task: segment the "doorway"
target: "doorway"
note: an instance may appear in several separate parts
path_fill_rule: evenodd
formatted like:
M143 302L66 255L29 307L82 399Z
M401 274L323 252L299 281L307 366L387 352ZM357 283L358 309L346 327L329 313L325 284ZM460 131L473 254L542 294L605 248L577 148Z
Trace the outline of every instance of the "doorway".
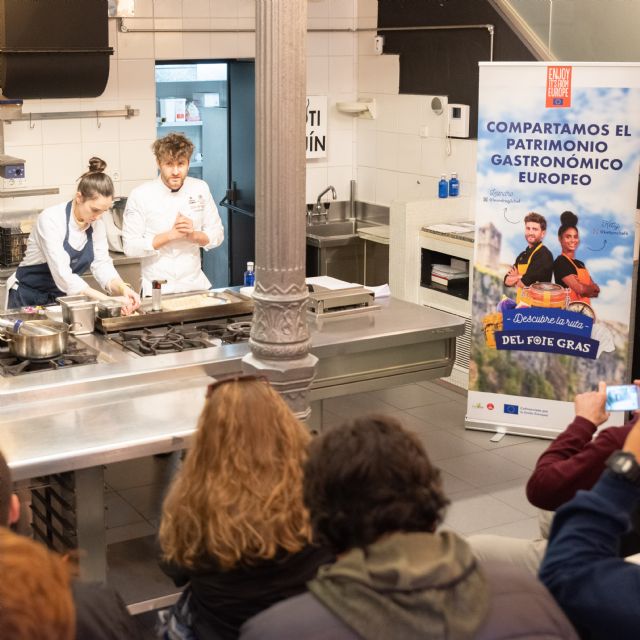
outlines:
M189 175L207 182L219 212L225 233L225 239L220 247L202 253L202 269L216 288L242 284L242 277L247 261L254 261L255 241L255 72L254 61L172 61L156 63L157 137L162 137L172 132L183 133L193 142L194 148Z

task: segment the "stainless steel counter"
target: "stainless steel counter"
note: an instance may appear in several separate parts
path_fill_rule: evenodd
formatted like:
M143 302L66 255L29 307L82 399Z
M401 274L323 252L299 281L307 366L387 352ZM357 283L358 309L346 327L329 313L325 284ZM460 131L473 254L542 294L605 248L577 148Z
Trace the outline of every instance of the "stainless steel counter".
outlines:
M71 470L183 448L196 423L204 398L203 389L213 376L241 372L241 359L248 351L248 344L237 344L149 357L135 356L104 336L94 334L78 338L100 352L97 364L0 378L0 422L1 444L16 480ZM449 375L455 355L455 337L463 333L464 325L458 317L395 299L382 299L381 309L351 316L311 319L312 351L320 360L311 395L312 400L399 385L414 381Z
M0 443L16 481L47 476L47 483L55 480L56 474L73 470L75 544L85 552L81 558L81 571L85 580L106 580L107 564L104 516L104 464L182 449L188 445L204 402L204 390L212 377L241 371L241 358L248 353L248 344L235 344L171 354L143 357L128 352L104 335L81 336L81 341L99 351L98 364L0 378ZM455 358L455 337L462 334L465 326L459 317L398 300L379 300L380 308L351 316L311 319L312 352L320 359L310 397L317 420L323 398L401 385L409 382L448 376ZM157 606L156 599L138 605L144 610Z

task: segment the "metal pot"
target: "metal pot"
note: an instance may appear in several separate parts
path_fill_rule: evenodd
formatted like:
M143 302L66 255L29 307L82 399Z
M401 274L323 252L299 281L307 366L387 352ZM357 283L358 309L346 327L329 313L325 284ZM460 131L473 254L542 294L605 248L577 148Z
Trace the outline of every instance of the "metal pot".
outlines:
M0 340L7 342L12 355L18 358L30 360L39 360L56 357L65 352L67 346L70 326L66 323L49 320L34 320L32 315L28 318L30 323L45 326L53 331L50 335L27 336L8 330L0 331Z
M84 294L74 296L65 296L57 298L62 308L62 320L70 326L72 334L76 335L93 333L95 326L96 302Z

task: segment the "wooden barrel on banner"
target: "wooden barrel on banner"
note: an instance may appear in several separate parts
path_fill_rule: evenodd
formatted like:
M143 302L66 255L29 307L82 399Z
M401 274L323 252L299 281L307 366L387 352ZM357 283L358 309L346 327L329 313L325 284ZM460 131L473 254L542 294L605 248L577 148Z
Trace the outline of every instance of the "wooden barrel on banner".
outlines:
M567 290L562 286L557 284L544 282L544 283L537 282L526 288L523 293L523 302L532 307L557 308L565 309L567 305Z

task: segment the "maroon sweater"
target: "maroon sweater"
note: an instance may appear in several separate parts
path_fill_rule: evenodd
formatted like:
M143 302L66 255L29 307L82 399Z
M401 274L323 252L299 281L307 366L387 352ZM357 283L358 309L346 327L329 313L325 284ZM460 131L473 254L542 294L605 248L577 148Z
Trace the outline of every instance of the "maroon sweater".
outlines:
M626 437L636 420L635 416L623 426L606 428L600 432L596 438L592 439L597 427L586 418L576 417L566 430L560 434L539 458L534 471L527 484L526 492L529 502L539 508L554 511L563 504L573 498L579 489L589 490L595 484L604 470L606 460L613 451L622 449Z

